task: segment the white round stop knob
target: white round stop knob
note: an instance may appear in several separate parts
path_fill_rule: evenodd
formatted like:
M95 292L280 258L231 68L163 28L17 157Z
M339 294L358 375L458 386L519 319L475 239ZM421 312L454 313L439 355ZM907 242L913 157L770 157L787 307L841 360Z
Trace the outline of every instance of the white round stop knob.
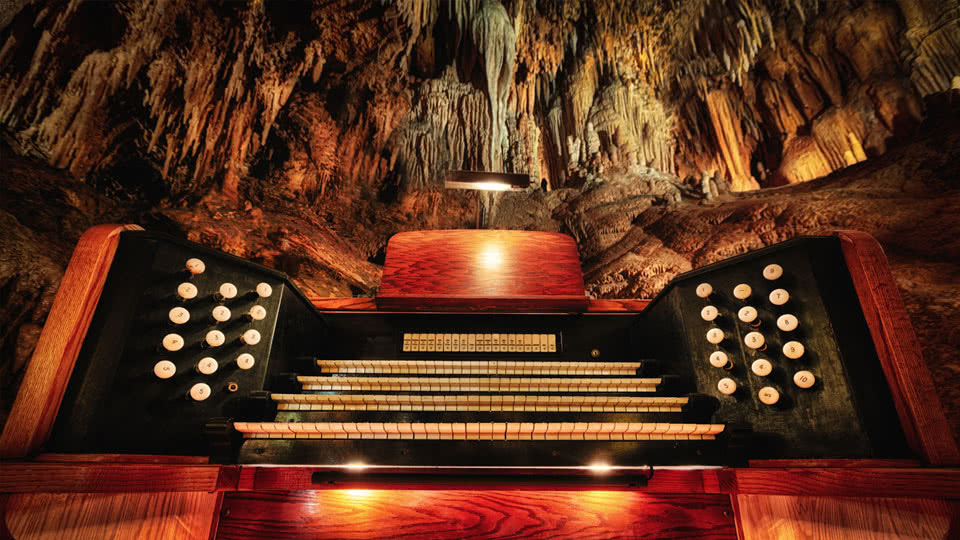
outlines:
M186 261L185 266L188 271L193 275L202 274L205 270L205 263L201 260L197 258L191 258Z
M183 348L185 342L183 338L179 334L171 333L164 336L162 340L162 345L165 350L173 352L178 351Z
M751 286L747 284L741 283L735 287L733 291L734 297L740 300L746 300L752 294L752 290Z
M787 332L795 330L798 326L799 322L796 316L792 314L785 314L780 316L777 320L777 325L780 330Z
M789 293L784 289L779 288L772 291L769 296L769 299L772 304L780 306L785 304L789 301L790 297Z
M766 359L761 358L754 361L751 366L751 371L756 375L762 377L768 376L772 371L773 365Z
M168 360L161 360L154 365L154 372L155 376L161 379L168 379L174 376L176 372L176 367L174 363Z
M756 321L758 317L758 312L754 307L750 306L745 306L738 311L738 318L743 322L748 323L752 323Z
M259 296L263 298L270 297L273 291L272 287L268 283L262 282L256 286L256 291Z
M191 400L198 401L203 401L210 397L211 393L211 389L208 384L202 383L195 383L191 388L189 392L189 396Z
M696 295L701 298L708 298L713 292L713 286L709 283L700 283L696 288Z
M717 387L720 392L725 395L731 395L735 393L737 389L737 384L733 379L729 378L722 378L718 383Z
M197 287L193 284L188 282L182 282L177 288L177 296L182 300L188 300L192 299L196 297L198 293Z
M701 311L701 318L705 321L714 321L718 317L719 313L718 309L715 306L709 305L704 307Z
M242 334L241 339L245 344L250 345L255 345L259 343L261 339L261 336L258 330L253 329L249 329Z
M707 341L712 344L718 344L723 341L725 336L723 330L716 328L712 328L706 332L706 337Z
M221 331L217 330L212 330L207 333L205 337L205 341L209 346L214 347L219 347L225 343L225 336Z
M215 306L212 311L212 315L213 319L219 322L225 322L229 320L231 316L230 310L225 306Z
M227 282L220 285L218 292L221 297L225 299L231 299L237 296L237 287L231 283Z
M198 362L197 367L197 371L205 375L210 375L216 372L218 368L218 362L214 358L210 357L205 357Z
M182 307L174 307L169 311L168 316L170 321L175 324L180 325L184 324L190 320L190 314L188 310Z
M759 398L761 402L767 405L772 405L776 404L779 400L780 396L779 392L775 388L767 386L761 389L758 394Z
M763 269L762 274L764 278L771 281L779 279L783 274L783 269L780 265L776 264L769 264Z
M756 332L749 332L744 339L745 344L749 347L753 349L759 349L763 347L765 343L765 339L762 333Z
M800 388L806 389L810 388L815 384L816 380L814 375L809 371L803 370L795 373L793 380L796 386Z
M237 357L236 361L237 365L240 369L247 370L251 369L255 364L255 360L254 356L248 353L242 353Z
M248 313L251 319L257 321L262 320L266 317L267 313L266 309L262 306L258 305L253 305L250 309Z
M709 358L709 362L713 367L720 368L724 368L730 366L731 362L728 355L723 351L716 351L711 354Z
M798 359L802 357L805 351L803 344L797 341L790 341L783 345L783 353L787 358L794 359Z

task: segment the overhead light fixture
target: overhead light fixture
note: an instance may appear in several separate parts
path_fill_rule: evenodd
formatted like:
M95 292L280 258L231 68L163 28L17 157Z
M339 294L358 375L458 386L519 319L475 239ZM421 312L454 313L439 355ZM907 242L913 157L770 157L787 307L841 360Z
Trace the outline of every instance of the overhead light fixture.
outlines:
M446 189L462 189L492 191L509 191L526 189L530 184L529 176L525 174L503 173L480 171L471 171L453 170L448 172L444 184Z

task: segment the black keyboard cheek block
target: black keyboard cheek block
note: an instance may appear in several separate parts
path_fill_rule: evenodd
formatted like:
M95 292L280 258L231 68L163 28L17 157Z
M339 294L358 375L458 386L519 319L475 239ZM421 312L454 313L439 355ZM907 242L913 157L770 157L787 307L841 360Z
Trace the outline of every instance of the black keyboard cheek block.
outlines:
M73 452L207 455L209 451L204 429L210 419L228 418L241 413L264 389L267 375L287 368L283 360L317 350L322 337L322 323L304 297L289 286L283 274L223 253L161 235L140 231L124 232L58 414L50 446L56 451Z
M610 314L318 312L282 273L195 244L147 232L124 232L58 415L48 449L57 452L210 455L218 461L283 464L461 465L465 466L704 465L740 464L748 459L910 457L886 383L836 238L804 238L743 255L678 277L642 312Z

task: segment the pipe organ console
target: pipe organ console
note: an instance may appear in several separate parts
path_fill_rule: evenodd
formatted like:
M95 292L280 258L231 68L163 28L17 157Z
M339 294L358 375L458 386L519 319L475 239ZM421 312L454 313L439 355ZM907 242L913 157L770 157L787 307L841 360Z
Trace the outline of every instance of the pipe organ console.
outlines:
M494 478L546 485L552 481L624 487L641 486L655 469L716 471L717 490L732 489L722 476L772 465L956 464L958 455L876 242L858 232L800 238L726 259L676 277L651 301L638 304L592 301L584 297L575 245L560 234L496 231L441 231L401 234L391 240L379 296L357 308L306 296L281 272L183 240L141 230L113 231L94 268L71 265L66 280L86 278L91 290L74 302L85 315L70 318L75 335L47 357L40 357L69 303L59 298L0 444L4 457L25 459L36 454L202 456L227 467L310 466L312 486L347 485L351 471L365 467L379 483L415 476L417 485L458 474L468 484Z

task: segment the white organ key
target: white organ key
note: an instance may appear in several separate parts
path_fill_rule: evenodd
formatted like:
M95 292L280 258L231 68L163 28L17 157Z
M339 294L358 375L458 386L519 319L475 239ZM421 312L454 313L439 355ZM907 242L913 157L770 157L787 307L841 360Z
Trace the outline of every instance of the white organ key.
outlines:
M179 334L171 333L164 336L162 340L162 344L163 348L169 351L173 352L178 351L183 348L184 344L184 339Z
M795 373L793 378L795 385L801 388L806 389L810 388L815 384L816 380L815 376L809 371L803 370Z
M733 379L729 378L722 378L718 383L717 387L720 392L725 395L731 395L735 393L737 389L737 384Z
M197 370L202 374L206 375L210 375L216 372L219 366L217 361L211 357L205 357L199 361L197 365Z
M182 300L188 300L192 299L196 297L198 293L197 287L193 284L188 282L182 282L177 288L177 296Z
M205 263L201 260L197 258L191 258L186 261L185 268L193 275L202 274L205 270Z
M252 368L255 364L255 359L253 355L249 353L241 353L236 359L237 366L241 369L248 370Z
M764 268L762 273L764 278L771 281L779 279L783 274L783 269L780 265L776 264L769 264Z
M700 283L696 289L696 294L698 297L706 299L713 293L713 286L709 283Z
M169 320L175 324L180 325L184 324L190 320L190 314L188 310L182 307L175 307L170 310L168 314Z
M713 321L718 317L719 313L718 309L714 305L709 305L702 308L700 315L703 320L708 322Z
M758 313L755 307L749 306L745 306L738 311L738 317L742 322L747 323L753 323L757 321Z
M709 362L713 367L720 368L732 367L732 364L727 354L723 351L716 351L711 354L709 358Z
M218 290L220 296L225 299L231 299L237 296L237 288L233 283L226 282L221 284Z
M750 285L743 283L736 285L733 291L734 297L740 300L745 300L750 297L752 293L752 289Z
M798 321L797 317L792 314L785 314L780 316L777 320L777 325L779 329L786 332L795 330L798 326L799 321Z
M759 349L763 347L765 343L765 339L762 333L756 332L750 332L745 336L744 341L747 346L753 349Z
M197 401L203 401L210 397L212 392L208 384L202 383L195 383L191 388L189 392L189 396L192 400Z
M793 359L798 359L804 355L805 349L802 343L795 341L790 341L783 345L783 354L787 357Z
M259 305L253 305L250 309L248 313L249 317L254 321L258 321L262 320L266 318L267 312L263 306Z
M772 304L780 306L785 304L789 301L790 295L785 289L779 288L772 291L769 296L769 299Z
M768 376L772 371L772 364L766 359L761 358L756 360L752 363L751 368L752 372L756 375L762 377Z
M772 405L776 404L779 400L780 395L778 391L772 387L769 386L761 388L758 394L759 398L761 402L767 405Z
M209 346L213 347L217 347L222 346L225 342L225 336L221 331L217 330L212 330L207 333L205 337L205 341Z
M155 376L161 379L168 379L174 376L176 372L176 367L174 363L168 360L161 360L154 365L154 372Z
M261 335L260 332L254 329L248 329L242 334L241 338L242 342L248 345L255 345L259 343L261 339Z
M272 287L268 283L262 282L256 286L256 291L258 295L262 298L266 298L271 296L273 292Z
M722 329L716 328L712 328L706 332L706 337L707 341L712 344L717 344L721 343L724 339L724 333Z
M230 310L225 306L217 306L213 308L211 314L213 319L218 322L225 322L230 320L231 314Z

